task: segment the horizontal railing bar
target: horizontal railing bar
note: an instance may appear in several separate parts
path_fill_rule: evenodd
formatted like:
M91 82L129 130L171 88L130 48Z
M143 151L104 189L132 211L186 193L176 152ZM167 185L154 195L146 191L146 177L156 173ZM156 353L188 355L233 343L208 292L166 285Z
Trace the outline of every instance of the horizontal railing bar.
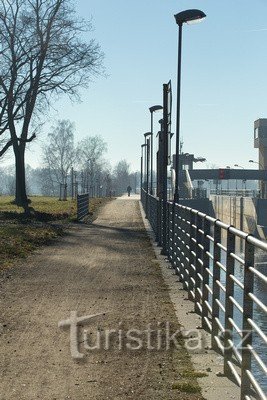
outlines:
M237 261L242 265L245 265L245 261L234 253L230 253L230 257L231 257Z
M205 287L211 295L212 293L213 295L213 291L211 287L206 283L205 282Z
M198 302L197 301L196 305L200 312L201 314L202 312L202 307L200 303Z
M222 304L219 299L215 299L216 302L224 313L225 313L225 308Z
M230 318L228 319L231 324L235 329L238 335L241 337L243 336L242 330L240 330L240 329L237 325L232 318Z
M216 280L216 284L220 287L223 292L226 292L226 289L224 285L218 280Z
M221 350L222 354L224 354L224 347L220 340L218 336L214 336L214 338L219 349Z
M206 238L210 240L208 241L214 242L214 238L212 236L208 235L206 235Z
M205 271L212 277L213 277L213 274L209 268L205 267Z
M216 323L222 333L226 332L225 331L225 329L222 324L218 317L216 317L215 320Z
M220 243L216 243L216 246L220 248L222 250L226 252L227 252L227 248Z
M259 396L260 396L260 400L266 400L266 396L259 385L254 376L251 372L252 371L246 370L246 373L252 385L256 391Z
M234 367L232 362L228 361L227 363L239 387L241 387L241 379L236 370L235 367Z
M226 272L226 268L221 262L217 261L216 261L216 265L221 268L224 272Z
M230 339L229 338L228 343L229 343L231 348L234 353L234 354L236 357L237 360L241 365L242 361L242 357L238 350L234 344L234 342Z
M229 296L229 299L242 314L243 314L243 308L236 300L233 296Z
M267 368L266 366L258 354L251 345L248 345L247 347L251 353L258 364L266 375L267 375Z
M262 274L262 273L253 267L249 267L249 270L252 272L265 283L267 284L267 276Z
M206 253L211 260L214 260L214 257L210 252L206 251Z
M262 309L262 312L263 310L266 314L267 312L267 306L260 301L253 293L249 293L249 297Z
M206 302L204 302L210 313L212 314L212 308L210 304L209 304L207 300L204 301Z
M232 280L242 289L244 290L244 285L233 275L231 274L229 275Z
M251 327L254 328L254 329L262 339L265 343L266 345L267 343L267 337L266 335L261 329L252 319L248 318L247 320Z
M205 322L208 327L211 333L212 329L212 325L208 318L208 317L205 316L204 318Z

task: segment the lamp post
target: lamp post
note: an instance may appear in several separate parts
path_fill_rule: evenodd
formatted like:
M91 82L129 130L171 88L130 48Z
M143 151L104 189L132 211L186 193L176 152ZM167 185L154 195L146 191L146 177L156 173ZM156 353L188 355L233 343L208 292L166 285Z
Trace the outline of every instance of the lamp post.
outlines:
M141 181L140 185L141 197L142 197L143 181L143 173L144 169L143 166L143 161L144 157L143 152L144 147L148 146L146 144L142 144L141 147Z
M258 165L259 165L260 169L264 169L264 166L260 163L256 161L252 160L249 160L249 163L254 163Z
M152 137L152 136L151 132L147 132L144 134L146 146L147 147L146 156L146 191L148 195L149 187L149 168L151 153L150 148L151 150L151 141L149 137L149 136Z
M153 105L155 106L151 106L149 109L151 116L151 139L150 144L151 160L151 164L150 169L151 167L150 188L150 194L153 195L153 113L159 111L163 109L164 108L160 105Z
M265 192L264 194L265 190L264 190L265 188L263 182L264 181L259 181L261 182L257 184L260 186L258 186L260 193L260 197L264 198L265 196ZM263 169L263 170L265 169L263 165L259 162L253 160L249 160L249 163L253 163L258 165L259 167L259 169Z
M229 188L230 190L229 185L229 179L227 179L227 188L228 194L227 194L229 197ZM230 166L226 166L227 169L231 169L231 167Z
M177 103L176 126L176 149L175 172L175 185L174 202L179 202L179 156L180 134L180 103L181 81L181 66L182 44L182 29L183 23L188 23L188 24L192 23L199 22L207 16L203 11L195 9L189 9L191 10L186 10L179 13L174 16L177 24L179 26L178 35L179 33L178 40L178 58L177 81Z
M237 164L233 165L238 168L245 169L244 167ZM246 190L246 179L243 179L243 181L245 188L245 192ZM242 188L243 190L243 186L242 184Z

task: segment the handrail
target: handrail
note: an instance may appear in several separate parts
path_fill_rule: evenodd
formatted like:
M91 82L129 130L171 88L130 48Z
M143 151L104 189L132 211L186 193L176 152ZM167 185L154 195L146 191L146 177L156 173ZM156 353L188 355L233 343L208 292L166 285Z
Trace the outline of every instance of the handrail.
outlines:
M195 311L201 315L203 328L210 332L213 350L223 353L224 361L224 373L236 381L240 387L240 400L258 398L262 400L266 400L263 384L267 368L266 333L257 321L257 313L267 314L267 305L258 297L256 289L259 284L264 287L263 291L267 291L267 278L255 260L259 250L267 256L267 244L253 236L219 220L187 206L170 202L165 203L161 200L143 191L141 196L143 205L146 209L146 214L156 235L156 240L160 243L165 239L168 258L188 293L188 297L195 303ZM164 207L167 211L166 231L162 226L162 215ZM255 370L254 360L261 368L261 373ZM241 335L242 343L241 349L236 339ZM162 237L162 232L166 232L166 238Z

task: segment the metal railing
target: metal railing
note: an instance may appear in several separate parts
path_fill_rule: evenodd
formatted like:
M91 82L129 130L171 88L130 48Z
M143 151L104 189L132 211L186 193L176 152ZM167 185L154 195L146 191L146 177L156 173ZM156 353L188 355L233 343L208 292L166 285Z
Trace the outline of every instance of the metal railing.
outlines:
M89 214L89 194L87 193L85 194L77 195L77 219L80 220Z
M194 209L178 204L168 202L165 206L167 211L166 226L166 253L190 298L194 303L195 312L201 315L202 327L211 334L212 348L224 357L224 373L241 387L241 400L259 399L266 400L267 378L267 337L266 333L267 311L266 301L267 285L267 277L257 265L257 258L267 257L267 244L250 235ZM162 233L162 212L164 205L156 198L143 192L142 201L148 218L159 242L163 242ZM260 296L258 290L259 286L265 299Z
M244 189L210 189L210 195L219 195L228 196L241 197L245 197L260 198L260 190Z

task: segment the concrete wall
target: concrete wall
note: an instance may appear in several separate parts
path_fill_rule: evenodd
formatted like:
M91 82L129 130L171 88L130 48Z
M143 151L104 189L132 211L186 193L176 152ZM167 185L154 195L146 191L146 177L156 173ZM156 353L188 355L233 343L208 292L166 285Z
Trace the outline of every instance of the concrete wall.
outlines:
M236 197L216 195L210 196L216 217L225 223L232 225L241 230L252 234L265 240L266 239L267 223L267 200L245 197Z

